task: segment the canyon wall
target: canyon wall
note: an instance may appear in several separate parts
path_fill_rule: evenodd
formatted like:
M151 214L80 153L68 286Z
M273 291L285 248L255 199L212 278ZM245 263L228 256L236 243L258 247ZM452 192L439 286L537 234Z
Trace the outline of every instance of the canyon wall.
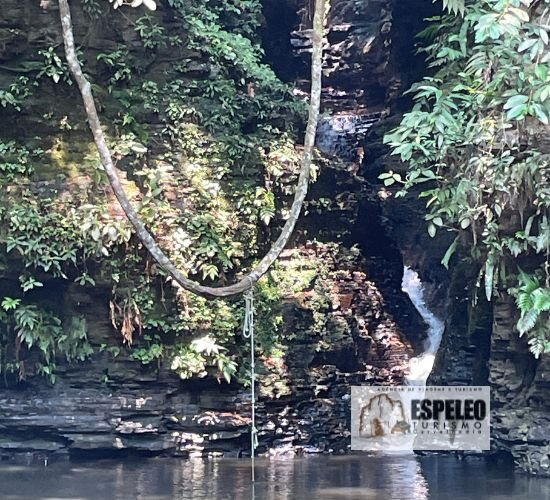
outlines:
M334 0L330 11L319 144L325 155L318 180L313 184L296 236L280 261L279 272L305 282L298 291L287 290L281 305L282 337L288 348L283 354L262 356L259 377L258 424L260 453L347 451L350 384L401 383L409 358L420 349L425 327L401 288L403 262L417 270L424 281L430 308L446 321L447 327L430 382L434 384L491 384L493 397L493 450L508 451L525 471L549 474L549 410L548 356L535 360L514 330L514 312L508 300L470 307L471 289L477 273L471 266L456 263L449 273L439 263L449 243L443 236L432 241L423 224L423 205L412 195L397 201L392 188L384 188L376 178L385 170L403 171L406 167L389 158L381 140L410 104L401 94L424 71L421 59L413 55L414 35L433 8L430 2L397 0ZM89 359L75 364L58 363L54 385L35 375L17 383L7 376L0 392L0 454L3 458L58 455L93 456L118 453L167 454L182 456L237 455L249 453L250 425L250 389L237 383L219 383L214 376L182 381L162 357L147 365L133 357L112 325L109 308L112 282L98 282L94 288L52 278L34 295L39 302L55 304L65 318L86 317L88 338L95 352ZM295 81L302 94L307 91L311 2L265 0L261 35L267 61L285 81ZM60 44L56 2L7 1L0 14L0 82L9 82L15 71L32 71L18 63L39 49ZM40 88L40 101L21 118L11 117L13 128L23 136L52 134L49 109L80 110L77 97L46 85ZM185 58L188 73L207 82L211 75L207 60L188 50L176 54L140 54L142 66L152 75ZM33 184L38 196L71 196L89 181L84 175L59 179L57 173ZM75 32L86 50L95 51L112 45L112 32L97 24L86 25L82 14L75 15ZM7 297L17 288L20 262L3 251L3 266L0 271L0 292ZM128 19L119 18L117 36L131 47L137 45L136 33ZM68 158L81 153L78 142L90 140L81 129L71 133ZM282 183L291 186L296 175L286 172ZM234 345L242 348L245 343L235 330ZM169 11L162 9L165 26L171 23ZM1 130L2 137L9 137L14 130ZM264 245L271 232L263 231Z
M259 367L258 432L260 453L348 451L349 447L349 386L355 384L401 384L407 363L423 339L425 326L401 288L403 263L400 252L381 225L378 202L358 173L360 154L338 155L360 145L356 132L326 139L337 148L322 160L319 178L313 185L295 237L278 264L278 276L291 276L302 285L295 291L288 289L280 305L285 353L261 355ZM57 360L54 385L32 372L6 376L0 395L0 452L1 458L63 456L96 456L134 453L186 456L237 455L249 453L250 431L250 398L247 386L219 381L213 376L182 381L162 356L146 364L135 358L113 326L110 304L113 283L108 279L84 286L64 279L42 276L42 287L30 293L35 303L53 307L65 322L77 316L87 324L87 342L93 352L85 361L70 363ZM325 111L349 113L369 118L362 121L364 132L381 115L392 83L390 64L391 2L333 2L329 25L324 96ZM26 70L20 63L51 43L59 47L60 35L56 5L54 1L32 2L9 2L3 6L0 24L5 35L0 52L0 77L7 81L14 71ZM15 132L27 137L57 133L48 118L56 110L82 117L78 96L53 85L42 85L32 108L17 118L13 130L1 132L7 138ZM86 174L66 174L65 157L78 164L80 151L87 148L77 141L90 141L81 124L73 130L58 162L60 170L31 181L31 188L38 198L76 199L92 185ZM290 39L289 52L277 55L292 58L300 88L305 88L308 68L307 7L297 6L290 24L278 27ZM185 49L174 55L160 49L154 58L150 53L137 53L138 66L152 76L161 74L166 65L185 60L186 77L209 80L208 62L197 53ZM84 13L74 5L75 33L87 55L112 46L109 36L114 26L85 23ZM5 297L17 294L21 261L4 250L0 289ZM132 18L116 17L116 37L131 47L138 45ZM269 6L267 1L263 44L269 49L270 25ZM246 342L235 329L233 343L246 353ZM297 178L291 169L280 182L291 187ZM160 15L165 27L172 21L169 9L162 7ZM130 169L123 172L125 184L135 190ZM97 61L89 55L87 70L95 74ZM146 342L134 332L134 348L140 348ZM111 212L120 213L111 197ZM176 191L169 199L179 201ZM267 50L267 61L274 55Z
M405 174L407 166L388 156L388 149L381 144L384 133L396 126L400 117L412 104L399 94L424 72L421 62L406 56L408 39L397 36L390 60L397 92L390 92L385 99L388 111L368 132L362 141L364 156L361 173L368 180L370 193L377 196L386 235L397 245L405 263L418 271L424 285L428 305L433 312L445 321L446 327L433 371L427 383L434 385L490 385L492 397L491 428L491 454L510 454L519 468L530 473L548 476L550 472L549 439L544 434L549 427L550 399L547 369L550 358L547 354L537 359L530 353L526 338L520 338L516 329L517 311L512 299L503 290L500 297L488 303L482 293L475 291L479 268L470 261L468 248L460 248L452 259L448 270L440 263L455 234L438 232L437 238L430 238L423 218L425 211L424 202L416 198L421 190L414 190L403 198L395 198L398 187L385 188L378 179L379 173L391 171ZM406 33L408 29L419 30L419 20L404 11L404 3L396 1L393 8L394 26ZM534 143L548 150L543 139L546 135L545 129L539 125L530 125L530 134ZM425 10L423 17L430 15Z

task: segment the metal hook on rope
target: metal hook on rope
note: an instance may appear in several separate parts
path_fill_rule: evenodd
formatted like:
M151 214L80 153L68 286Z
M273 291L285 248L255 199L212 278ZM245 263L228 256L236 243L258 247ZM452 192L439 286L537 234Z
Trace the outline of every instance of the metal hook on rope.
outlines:
M245 301L245 314L243 328L243 337L249 339L253 334L254 311L253 306L253 290L249 289L244 295Z
M254 327L254 298L253 289L251 288L244 294L245 302L245 313L243 325L243 330L242 334L245 339L250 339L250 360L251 382L251 467L252 483L255 479L254 461L255 457L255 449L257 448L258 444L255 414L255 404L256 400L255 389L255 350Z

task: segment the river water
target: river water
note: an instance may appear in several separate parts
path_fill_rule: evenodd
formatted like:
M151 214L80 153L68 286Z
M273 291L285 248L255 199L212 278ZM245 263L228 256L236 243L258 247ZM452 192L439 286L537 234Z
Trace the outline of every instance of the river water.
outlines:
M478 499L535 500L550 500L550 479L542 479L514 473L509 465L492 465L482 460L459 460L452 456L418 456L409 455L369 455L325 456L281 459L257 459L256 464L256 482L253 487L250 481L250 464L248 459L184 460L162 458L137 461L98 460L84 463L61 462L38 466L0 465L0 496L2 500L23 499L134 500L179 499L238 500L353 500L357 499L404 500L474 500Z

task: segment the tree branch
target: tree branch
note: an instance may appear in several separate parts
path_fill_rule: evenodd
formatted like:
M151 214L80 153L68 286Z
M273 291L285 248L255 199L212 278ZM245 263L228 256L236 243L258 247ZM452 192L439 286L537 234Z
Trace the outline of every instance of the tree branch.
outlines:
M189 291L207 297L224 297L239 294L252 287L269 269L277 259L289 240L300 214L308 189L313 151L319 114L321 92L322 54L325 0L316 0L313 30L313 43L309 113L304 144L303 161L290 214L279 236L270 249L256 267L237 283L222 287L214 287L204 286L188 278L176 268L149 232L130 202L121 184L101 126L90 84L84 75L76 54L70 9L67 0L59 0L60 13L66 57L70 71L77 83L85 108L88 121L100 159L114 193L124 212L135 229L137 236L163 270L169 274L180 286Z

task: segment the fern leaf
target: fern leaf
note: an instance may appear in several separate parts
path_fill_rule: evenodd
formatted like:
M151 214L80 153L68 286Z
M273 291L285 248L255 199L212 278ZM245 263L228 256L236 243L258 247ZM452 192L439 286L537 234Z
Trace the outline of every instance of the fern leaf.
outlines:
M522 315L517 324L517 328L521 336L527 332L533 329L536 323L539 316L539 312L534 309L530 309L526 314Z
M544 340L538 337L533 337L535 338L530 339L528 343L530 347L530 350L534 357L538 359L542 353L547 352L546 347Z
M464 15L465 11L465 5L464 0L443 0L443 8L448 11L456 15Z
M545 311L550 311L550 290L541 288L537 290L533 293L533 308L540 312Z
M529 293L520 292L517 297L516 300L516 304L521 313L524 314L528 311L533 308L533 300L531 294Z
M536 289L540 288L540 283L536 277L532 275L525 273L523 270L519 269L520 285L520 291L527 293L533 293Z

